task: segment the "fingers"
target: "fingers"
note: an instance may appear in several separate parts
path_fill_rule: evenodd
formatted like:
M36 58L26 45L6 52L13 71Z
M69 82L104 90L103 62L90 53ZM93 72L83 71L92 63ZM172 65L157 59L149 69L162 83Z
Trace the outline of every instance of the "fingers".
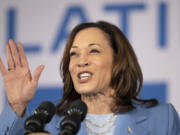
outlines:
M24 51L24 48L22 44L20 43L18 43L18 46L20 58L22 66L24 66L28 67L28 63L26 55Z
M6 53L8 66L8 69L12 69L15 68L15 65L12 55L9 45L7 43L6 48Z
M33 81L38 82L40 76L44 68L44 65L40 65L34 72L32 79Z
M10 52L12 56L15 66L16 67L20 67L21 66L20 59L16 46L13 40L9 40L9 44Z
M0 70L2 74L8 73L7 72L7 71L0 57Z

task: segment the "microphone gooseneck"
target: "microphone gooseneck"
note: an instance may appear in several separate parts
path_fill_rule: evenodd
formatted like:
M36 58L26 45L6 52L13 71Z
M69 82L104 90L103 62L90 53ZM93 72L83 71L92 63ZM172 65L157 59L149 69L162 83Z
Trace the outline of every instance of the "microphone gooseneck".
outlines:
M87 106L84 102L80 100L77 100L73 102L72 103L66 111L65 113L66 115L62 121L61 120L60 127L61 131L59 135L75 135L78 131L80 127L80 124L84 119L87 113Z
M35 110L33 114L34 115L29 116L26 120L24 124L25 132L24 134L26 135L32 133L40 132L44 132L44 127L46 123L50 122L50 121L55 113L56 110L54 104L48 101L44 101L46 102L41 103Z

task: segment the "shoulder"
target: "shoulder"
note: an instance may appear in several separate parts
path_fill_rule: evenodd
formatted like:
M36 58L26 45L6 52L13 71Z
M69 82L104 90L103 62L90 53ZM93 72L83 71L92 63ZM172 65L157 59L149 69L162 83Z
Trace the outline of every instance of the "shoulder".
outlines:
M163 104L161 103L153 107L149 108L147 108L143 105L141 105L137 106L137 110L139 110L136 112L142 112L140 111L144 112L143 111L147 112L150 117L161 118L165 118L163 117L170 118L175 117L179 118L178 114L173 105L171 104Z
M149 112L149 115L156 117L161 116L162 117L166 117L170 115L171 115L175 114L172 112L176 112L172 104L161 104L163 103L159 104L153 107L149 108L141 107L142 111L143 109Z
M177 118L179 118L178 114L173 105L171 104L163 104L161 103L153 107L148 108L144 106L146 105L142 104L137 104L135 105L136 109L135 109L131 112L137 115L140 114L142 114L147 115L148 117L160 119L160 118L164 119L176 117Z
M147 119L149 127L151 131L158 131L163 129L169 135L177 135L177 133L180 134L180 120L177 112L172 104L159 104L155 106L150 108L146 108L143 104L138 104L135 109L131 112L134 118L135 117L141 116L143 115Z

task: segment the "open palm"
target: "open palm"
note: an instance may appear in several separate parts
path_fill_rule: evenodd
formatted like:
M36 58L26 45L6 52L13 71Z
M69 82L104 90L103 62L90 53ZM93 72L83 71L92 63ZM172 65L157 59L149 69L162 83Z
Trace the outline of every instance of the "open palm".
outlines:
M10 40L8 45L6 47L7 60L8 66L8 70L7 70L2 62L1 58L0 61L0 71L1 71L4 83L4 85L8 99L8 101L13 109L15 111L19 114L17 115L21 115L24 110L29 102L32 100L36 91L37 85L38 87L38 82L40 75L43 70L44 66L42 65L38 66L33 75L32 76L29 68L28 63L23 47L21 43L18 43L17 47L16 49L16 45L13 40Z

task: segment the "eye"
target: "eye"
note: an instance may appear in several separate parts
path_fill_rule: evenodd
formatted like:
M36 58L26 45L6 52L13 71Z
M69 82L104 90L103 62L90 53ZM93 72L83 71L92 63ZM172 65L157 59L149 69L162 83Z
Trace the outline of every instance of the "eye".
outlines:
M76 55L78 53L74 52L70 52L70 57Z
M100 51L96 49L92 49L91 51L90 49L90 53L100 53Z

